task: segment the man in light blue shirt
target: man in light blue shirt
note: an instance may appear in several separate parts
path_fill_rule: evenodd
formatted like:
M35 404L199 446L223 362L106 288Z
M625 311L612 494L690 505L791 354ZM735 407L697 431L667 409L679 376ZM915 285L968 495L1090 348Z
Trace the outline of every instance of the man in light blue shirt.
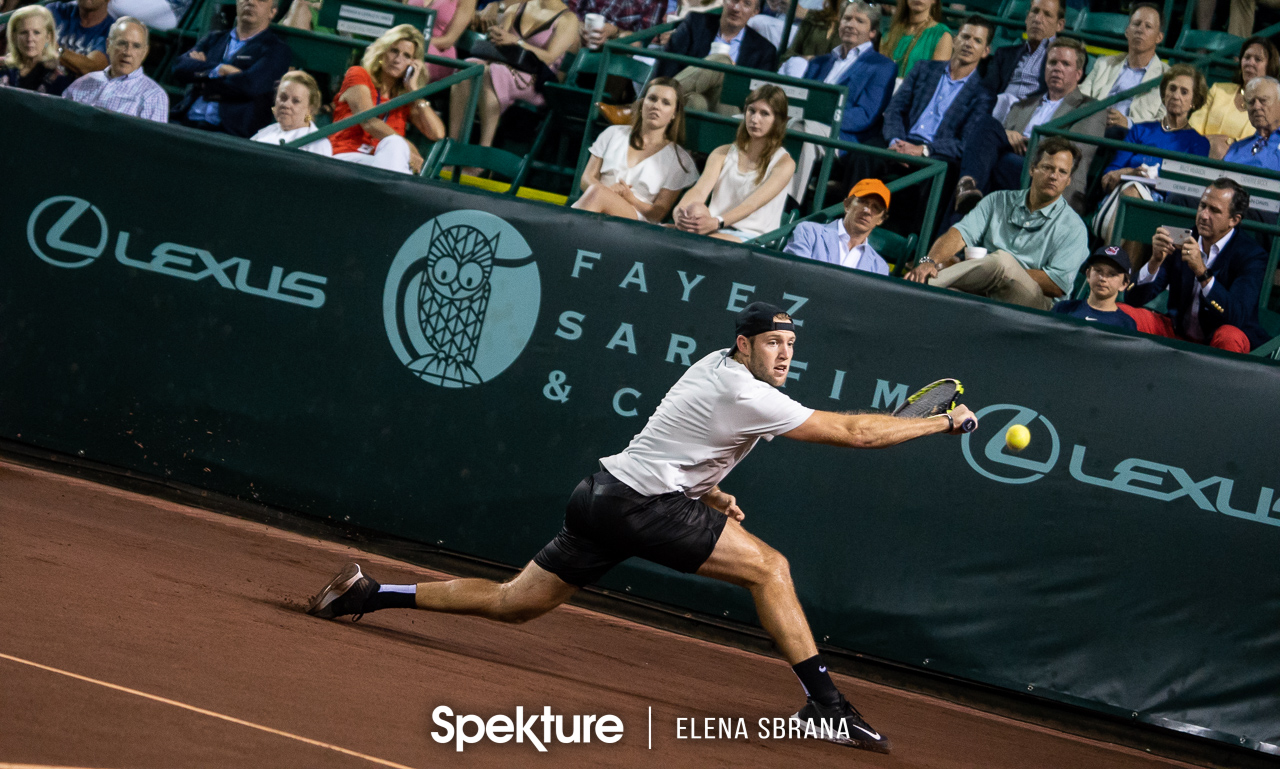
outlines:
M1089 254L1087 230L1081 218L1061 198L1079 164L1079 148L1062 137L1049 137L1038 144L1034 153L1030 189L1001 191L986 196L972 211L934 243L929 253L906 275L908 280L961 291L1031 308L1046 310L1071 290L1078 270ZM966 252L964 261L957 257L962 248Z
M1234 142L1223 157L1224 162L1236 163L1280 172L1280 101L1280 81L1270 77L1260 77L1252 80L1245 86L1244 97L1250 121L1256 131L1255 136Z

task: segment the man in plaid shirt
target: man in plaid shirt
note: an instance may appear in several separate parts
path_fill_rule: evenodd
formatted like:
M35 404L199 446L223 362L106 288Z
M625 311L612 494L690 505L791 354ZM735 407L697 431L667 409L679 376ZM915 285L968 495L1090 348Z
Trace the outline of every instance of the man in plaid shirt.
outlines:
M667 6L667 0L566 0L566 3L579 19L584 21L587 14L599 14L605 17L604 29L597 31L588 31L585 24L580 26L582 46L595 49L600 47L604 41L617 37L621 34L641 31L656 25L661 22L663 12Z
M169 102L166 92L140 69L149 49L149 29L135 18L125 16L119 19L111 27L106 48L110 63L107 69L84 75L69 86L62 96L77 102L158 122L168 122Z

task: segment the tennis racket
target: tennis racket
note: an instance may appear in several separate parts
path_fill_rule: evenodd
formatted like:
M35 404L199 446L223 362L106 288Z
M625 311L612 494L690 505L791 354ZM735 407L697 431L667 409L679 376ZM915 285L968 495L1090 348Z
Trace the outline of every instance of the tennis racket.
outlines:
M941 379L922 388L908 397L905 402L892 413L895 418L925 418L944 414L956 406L958 397L965 392L962 383L955 379ZM976 421L972 417L968 417L959 425L962 432L971 432L977 427Z

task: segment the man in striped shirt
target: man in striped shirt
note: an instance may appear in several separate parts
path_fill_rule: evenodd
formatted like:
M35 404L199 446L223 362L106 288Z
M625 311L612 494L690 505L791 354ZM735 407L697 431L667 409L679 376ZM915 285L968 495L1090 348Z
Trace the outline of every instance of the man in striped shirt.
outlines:
M149 49L149 29L137 19L125 16L119 19L111 27L108 39L107 51L110 64L107 69L84 75L69 86L62 96L77 102L116 112L159 122L168 122L169 102L167 93L143 72L141 68Z

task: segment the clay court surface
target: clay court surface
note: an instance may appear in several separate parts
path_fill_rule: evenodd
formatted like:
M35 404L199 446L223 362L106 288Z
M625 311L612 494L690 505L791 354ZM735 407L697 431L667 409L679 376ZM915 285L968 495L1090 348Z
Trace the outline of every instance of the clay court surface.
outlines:
M895 745L886 757L815 741L759 739L757 719L788 714L801 705L797 681L783 662L568 606L523 626L505 626L474 619L395 610L367 616L360 622L318 620L304 615L305 602L346 560L358 560L383 582L431 581L444 575L328 542L47 472L0 462L0 705L0 764L132 769L163 767L581 766L742 767L1121 767L1190 766L851 678L837 677L837 683ZM482 717L550 706L555 714L617 714L626 727L618 744L551 745L541 754L527 744L474 744L461 754L432 740L431 712L439 704ZM750 738L733 740L676 740L676 718L745 717ZM647 723L652 708L652 748Z

